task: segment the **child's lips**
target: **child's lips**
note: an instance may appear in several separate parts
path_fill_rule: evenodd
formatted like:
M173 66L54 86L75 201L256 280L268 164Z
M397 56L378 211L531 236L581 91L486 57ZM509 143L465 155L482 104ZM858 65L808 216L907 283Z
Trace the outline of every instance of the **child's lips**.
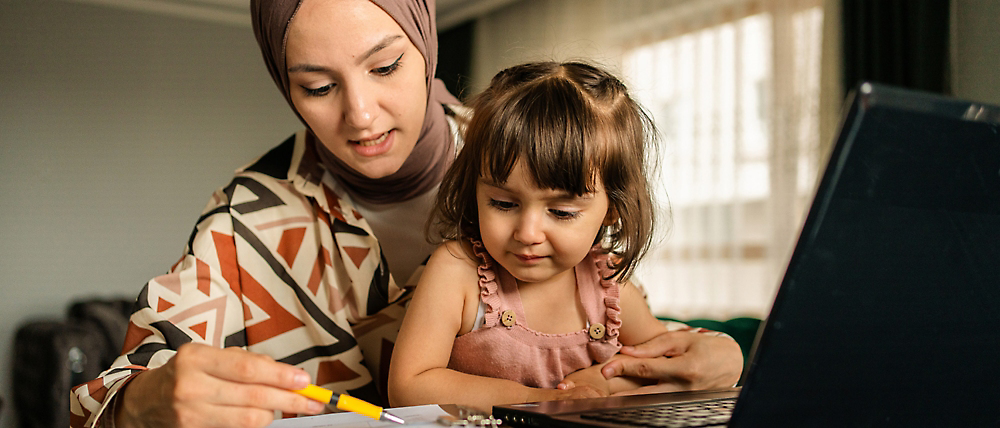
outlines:
M521 261L526 263L530 263L538 261L544 258L544 256L535 255L531 254L515 254L515 257Z

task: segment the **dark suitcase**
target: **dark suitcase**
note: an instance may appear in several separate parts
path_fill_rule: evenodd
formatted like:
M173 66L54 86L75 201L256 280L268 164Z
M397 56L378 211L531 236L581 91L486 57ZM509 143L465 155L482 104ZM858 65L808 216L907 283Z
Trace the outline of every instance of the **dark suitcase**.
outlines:
M74 303L69 309L67 320L35 320L23 324L16 331L13 358L13 403L16 408L21 427L30 428L69 427L69 395L72 387L96 378L102 371L108 368L120 352L127 326L131 302L122 300L91 300Z

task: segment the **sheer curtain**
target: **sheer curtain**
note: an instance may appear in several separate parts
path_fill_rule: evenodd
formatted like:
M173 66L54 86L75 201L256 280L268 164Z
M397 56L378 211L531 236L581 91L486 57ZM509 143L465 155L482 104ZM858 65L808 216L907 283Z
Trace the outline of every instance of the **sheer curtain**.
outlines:
M823 0L586 0L582 1L538 0L518 3L478 20L474 48L472 88L478 91L498 69L526 60L583 58L600 63L619 73L656 122L662 137L656 178L661 212L656 244L635 277L645 287L654 313L680 318L765 316L813 189L833 120L840 100L822 102L821 93L841 93L826 83L835 80L820 73L835 61L821 52L835 50L836 45L824 47L824 16L828 23L837 11Z

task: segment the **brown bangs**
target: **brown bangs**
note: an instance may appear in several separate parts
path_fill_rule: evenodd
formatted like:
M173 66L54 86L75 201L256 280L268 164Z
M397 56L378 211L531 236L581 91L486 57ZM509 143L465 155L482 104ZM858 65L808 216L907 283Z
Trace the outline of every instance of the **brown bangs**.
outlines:
M562 190L575 195L582 195L594 191L595 175L601 171L594 165L602 165L606 155L602 149L601 116L578 86L561 75L556 75L530 82L522 87L503 96L489 99L475 109L476 113L469 127L468 141L477 141L476 149L481 150L479 169L484 179L503 184L518 160L523 161L538 187Z

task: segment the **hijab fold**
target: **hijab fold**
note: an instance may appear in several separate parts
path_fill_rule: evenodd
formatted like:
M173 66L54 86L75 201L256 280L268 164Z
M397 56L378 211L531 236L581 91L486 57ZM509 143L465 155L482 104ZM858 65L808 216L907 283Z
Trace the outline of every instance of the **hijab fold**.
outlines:
M314 144L323 165L348 188L352 195L372 203L388 203L404 201L424 193L437 186L454 158L455 147L442 104L461 104L447 89L441 81L434 78L437 61L437 41L434 0L370 0L396 21L424 58L428 96L423 125L415 146L398 171L388 176L376 179L365 176L341 161L310 132L310 144ZM302 119L291 100L285 53L287 30L301 2L310 0L250 0L253 29L269 72L292 109Z

